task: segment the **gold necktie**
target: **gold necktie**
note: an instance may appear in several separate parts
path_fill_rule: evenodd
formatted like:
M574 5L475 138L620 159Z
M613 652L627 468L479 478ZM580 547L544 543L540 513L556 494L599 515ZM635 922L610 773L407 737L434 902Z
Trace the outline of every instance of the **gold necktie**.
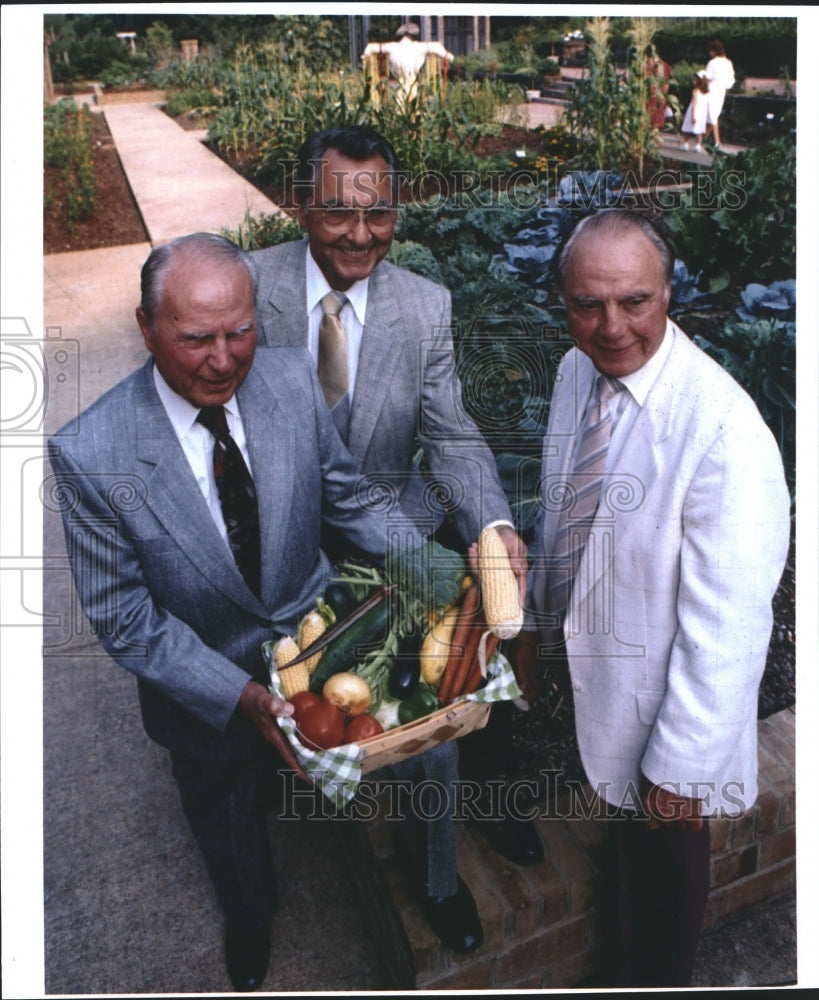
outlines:
M321 303L324 314L319 327L318 376L329 408L332 409L348 391L348 377L346 335L338 314L348 300L344 296L340 302L335 293L331 292L322 298Z

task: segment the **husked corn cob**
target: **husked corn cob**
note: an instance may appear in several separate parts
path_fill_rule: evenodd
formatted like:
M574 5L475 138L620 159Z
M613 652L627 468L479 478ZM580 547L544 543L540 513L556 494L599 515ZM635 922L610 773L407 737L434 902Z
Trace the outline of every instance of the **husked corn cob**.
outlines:
M290 636L283 636L276 644L274 648L274 658L277 669L284 667L299 654L300 650L296 640Z
M313 610L303 617L298 626L298 648L303 651L327 629L327 623L318 610ZM310 676L313 673L324 651L321 650L303 662Z
M309 674L304 662L288 667L288 663L299 654L299 648L295 638L286 635L276 643L274 654L276 667L282 686L282 692L285 698L289 699L295 694L309 689Z
M478 560L480 573L480 582L487 625L492 632L500 638L511 638L517 635L523 624L523 610L520 603L519 587L501 536L494 527L487 527L481 533L479 540Z

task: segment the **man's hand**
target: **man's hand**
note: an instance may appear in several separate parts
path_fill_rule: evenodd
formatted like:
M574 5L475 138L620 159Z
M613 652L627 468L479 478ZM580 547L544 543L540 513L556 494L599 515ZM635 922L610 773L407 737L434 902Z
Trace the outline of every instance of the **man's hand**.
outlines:
M238 706L262 734L266 741L275 747L287 765L308 783L310 779L299 762L285 735L275 721L276 717L291 716L294 710L292 704L271 694L265 687L256 681L250 680L245 687L239 699Z
M522 606L525 602L527 583L527 576L529 567L527 546L511 526L507 525L498 525L497 530L505 545L513 571L517 579L520 591L520 600Z
M704 825L701 813L701 799L687 798L661 785L652 784L643 774L641 778L641 800L644 810L648 817L648 829L657 829L662 824L677 824L692 833L700 831Z

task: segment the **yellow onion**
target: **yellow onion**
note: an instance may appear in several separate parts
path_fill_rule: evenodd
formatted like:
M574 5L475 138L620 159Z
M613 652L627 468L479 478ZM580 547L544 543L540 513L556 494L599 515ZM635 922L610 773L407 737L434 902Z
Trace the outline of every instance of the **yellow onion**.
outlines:
M365 713L368 709L372 700L372 694L369 686L365 680L352 672L341 671L331 676L325 683L322 690L322 697L340 709L346 716L356 716Z

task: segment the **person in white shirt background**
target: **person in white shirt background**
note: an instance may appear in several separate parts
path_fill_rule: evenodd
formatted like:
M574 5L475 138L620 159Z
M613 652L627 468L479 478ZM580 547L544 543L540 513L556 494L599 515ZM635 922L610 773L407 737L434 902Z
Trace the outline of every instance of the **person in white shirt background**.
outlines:
M708 48L709 60L706 66L705 73L709 83L707 123L706 130L706 138L713 137L716 148L720 148L721 142L719 127L719 119L727 92L736 82L733 62L726 56L724 44L719 40L714 40Z

